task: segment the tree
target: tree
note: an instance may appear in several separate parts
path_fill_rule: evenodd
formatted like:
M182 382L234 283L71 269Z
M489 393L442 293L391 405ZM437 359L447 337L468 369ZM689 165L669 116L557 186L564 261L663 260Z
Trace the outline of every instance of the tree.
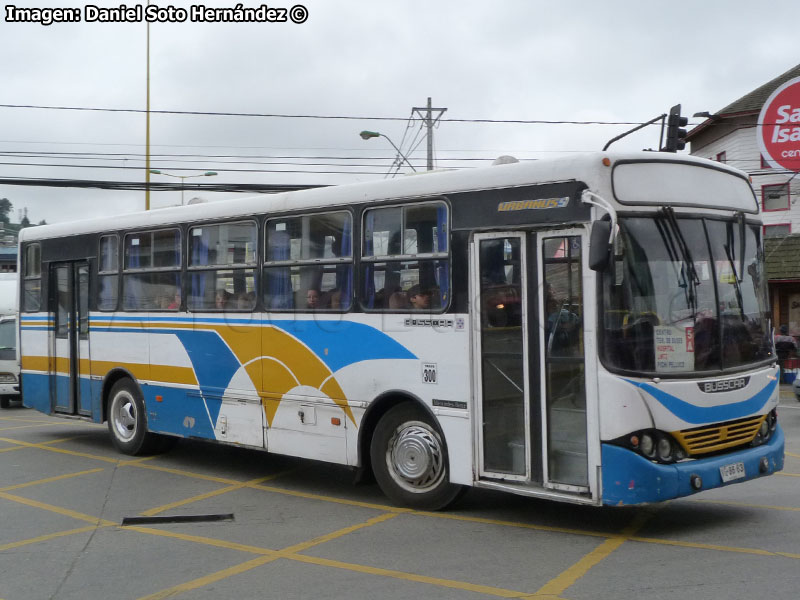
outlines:
M9 222L9 214L13 206L11 202L6 198L2 198L0 201L0 221L7 223Z

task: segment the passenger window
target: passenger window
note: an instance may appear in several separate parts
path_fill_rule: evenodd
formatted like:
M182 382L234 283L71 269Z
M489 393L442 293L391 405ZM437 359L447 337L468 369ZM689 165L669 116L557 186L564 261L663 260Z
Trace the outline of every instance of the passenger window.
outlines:
M256 305L256 282L255 278L257 254L257 226L255 222L247 221L194 227L189 230L190 247L189 252L189 285L188 306L191 311L217 310L252 311Z
M178 311L181 305L181 272L180 231L176 228L156 231L142 232L126 235L124 248L123 295L123 309L128 310L167 310Z
M267 310L346 311L351 307L352 285L352 218L349 212L339 212L271 219L266 222L266 257L263 275L264 283L264 302Z
M365 211L363 228L360 301L365 310L383 310L393 312L439 312L445 309L449 300L448 212L445 204L440 202L376 209Z

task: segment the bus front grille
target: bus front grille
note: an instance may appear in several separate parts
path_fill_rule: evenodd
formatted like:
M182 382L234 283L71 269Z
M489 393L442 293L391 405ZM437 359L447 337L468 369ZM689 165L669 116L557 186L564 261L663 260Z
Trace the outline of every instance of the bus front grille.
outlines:
M693 456L710 453L746 444L752 441L758 432L762 422L766 419L766 415L761 415L728 422L712 426L704 426L671 433L681 445L689 456Z

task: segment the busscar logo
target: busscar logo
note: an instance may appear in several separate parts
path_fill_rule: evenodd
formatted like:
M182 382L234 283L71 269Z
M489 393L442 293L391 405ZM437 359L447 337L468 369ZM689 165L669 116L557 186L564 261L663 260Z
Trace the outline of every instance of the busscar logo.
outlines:
M536 210L560 208L565 208L569 205L570 197L566 197L512 201L502 202L498 204L497 211L502 212L530 210Z
M722 380L702 382L698 383L700 390L705 393L715 393L738 390L747 386L749 382L750 377L741 377L734 379Z

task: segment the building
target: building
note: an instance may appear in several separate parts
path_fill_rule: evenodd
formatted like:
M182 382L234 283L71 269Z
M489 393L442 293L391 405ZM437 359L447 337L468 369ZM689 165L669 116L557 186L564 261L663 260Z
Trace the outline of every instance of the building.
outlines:
M706 116L705 120L688 133L687 139L691 144L691 154L726 163L750 174L764 223L765 248L771 305L774 324L789 324L792 335L800 336L800 204L796 203L800 195L800 177L795 178L796 173L781 169L774 169L766 162L760 152L757 136L758 118L763 106L773 92L785 82L800 76L800 64L731 103L714 114L702 113L694 116Z

